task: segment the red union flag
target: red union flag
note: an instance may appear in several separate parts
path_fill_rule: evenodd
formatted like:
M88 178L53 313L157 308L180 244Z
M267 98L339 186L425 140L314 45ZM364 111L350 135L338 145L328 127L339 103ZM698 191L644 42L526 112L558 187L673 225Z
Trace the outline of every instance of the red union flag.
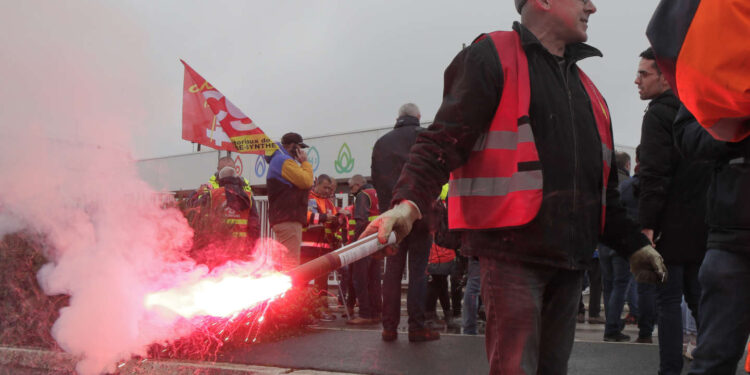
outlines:
M186 63L180 59L184 66L183 111L183 125L182 138L191 141L217 149L245 153L270 155L278 149L277 145L248 117L228 100L227 98Z

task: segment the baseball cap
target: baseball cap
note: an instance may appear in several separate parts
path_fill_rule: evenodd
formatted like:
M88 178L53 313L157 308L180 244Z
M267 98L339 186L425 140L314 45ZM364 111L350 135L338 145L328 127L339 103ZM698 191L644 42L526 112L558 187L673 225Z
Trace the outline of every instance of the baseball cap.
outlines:
M282 145L284 145L292 143L297 143L301 148L305 148L310 147L304 143L303 144L303 140L302 136L297 133L291 132L290 132L283 135L281 141Z

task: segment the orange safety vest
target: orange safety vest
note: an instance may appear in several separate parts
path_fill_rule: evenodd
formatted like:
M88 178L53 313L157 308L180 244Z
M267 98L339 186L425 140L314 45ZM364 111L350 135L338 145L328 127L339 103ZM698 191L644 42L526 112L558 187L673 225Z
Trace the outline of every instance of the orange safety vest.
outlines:
M380 213L378 207L378 200L376 191L372 188L360 190L364 193L369 197L370 204L368 214L368 222L372 222L378 217ZM351 215L348 222L348 235L350 243L356 241L355 235L356 229L356 221L353 217L353 212L354 206L350 206L352 207Z
M250 212L249 208L238 212L227 205L226 192L224 187L207 190L211 196L211 210L212 214L220 215L226 225L227 224L231 229L231 233L233 237L247 237L247 229Z
M748 353L746 358L745 367L745 371L749 373L750 373L750 344L748 347Z
M307 216L308 220L308 227L303 228L302 238L302 242L301 246L308 247L324 248L329 249L333 247L327 240L334 235L332 228L324 222L320 222L320 214L325 214L329 216L334 216L338 214L337 209L333 203L329 198L324 198L311 191L309 194Z
M503 71L504 85L501 99L488 131L480 137L465 164L451 173L448 197L449 229L490 229L523 226L535 218L542 203L543 185L542 169L529 118L530 90L528 63L517 33L513 31L497 31L486 35L491 38L498 52ZM602 210L602 231L606 205L606 190L612 159L613 142L608 108L602 96L588 77L579 69L580 78L590 99L595 120L602 144L603 171Z

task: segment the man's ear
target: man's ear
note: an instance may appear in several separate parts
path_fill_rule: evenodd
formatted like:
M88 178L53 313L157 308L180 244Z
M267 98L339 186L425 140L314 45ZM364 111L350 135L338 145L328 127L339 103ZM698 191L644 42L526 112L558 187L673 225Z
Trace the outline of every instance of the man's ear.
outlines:
M528 0L528 1L525 7L531 6L536 8L545 10L549 10L551 7L550 1L556 1L554 0Z
M665 90L671 89L671 87L668 80L667 80L665 75L661 74L660 73L659 78L660 83Z

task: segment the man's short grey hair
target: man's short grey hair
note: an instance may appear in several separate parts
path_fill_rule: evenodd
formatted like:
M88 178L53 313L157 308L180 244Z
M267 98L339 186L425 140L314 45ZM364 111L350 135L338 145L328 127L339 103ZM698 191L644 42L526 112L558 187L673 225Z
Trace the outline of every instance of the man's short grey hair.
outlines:
M358 174L356 174L350 178L349 183L350 185L355 184L364 185L366 184L366 180L362 175Z
M416 104L412 103L406 103L399 108L398 115L399 117L404 116L420 117L421 115L419 108Z

